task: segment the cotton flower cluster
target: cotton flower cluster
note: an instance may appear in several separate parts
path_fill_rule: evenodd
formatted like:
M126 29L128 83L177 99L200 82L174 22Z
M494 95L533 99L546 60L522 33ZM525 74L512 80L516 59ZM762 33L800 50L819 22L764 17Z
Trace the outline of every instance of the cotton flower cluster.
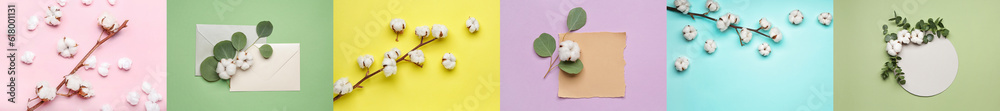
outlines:
M40 100L41 99L44 103L44 101L50 101L54 99L57 96L56 91L56 87L50 87L46 81L42 81L36 84L36 94Z
M77 53L77 49L78 45L75 41L75 40L68 38L64 37L64 38L59 40L57 44L57 49L58 53L60 56L68 58L71 57Z
M58 26L61 22L62 13L60 7L56 6L48 6L45 12L46 16L44 18L46 24L53 26Z
M140 98L138 94L134 92L129 92L127 96L126 97L126 101L131 105L137 105L139 102L139 98Z
M739 22L739 18L737 15L729 13L727 13L727 14L723 16L716 21L717 23L717 27L720 31L724 31L732 24L738 24Z
M918 45L923 43L923 40L926 34L926 33L918 29L914 29L913 31L909 31L904 29L896 33L897 35L897 39L895 40L899 40L901 44L918 44Z
M789 17L789 21L794 24L798 24L801 23L804 18L804 17L800 10L792 10L794 11L790 12Z
M682 31L683 37L687 40L692 40L696 37L698 33L696 29L689 25L688 25L683 28L683 33Z
M401 55L401 51L397 48L394 48L387 52L386 52L382 63L383 67L383 70L385 77L389 77L397 73L397 67L396 62L397 58Z
M677 8L680 11L684 14L687 14L690 9L690 5L692 5L686 0L675 0L674 3L674 4Z
M762 56L768 56L771 51L771 48L769 44L765 43L761 44L758 48L759 52Z
M826 25L829 25L832 21L832 15L828 12L823 12L825 13L821 13L818 17L818 19L822 24Z
M419 50L415 50L408 53L410 58L410 61L417 64L421 64L425 61L425 57L423 51L418 49Z
M717 45L714 40L710 39L706 41L704 48L706 52L710 54L714 52L716 50L717 46Z
M674 64L677 71L684 71L689 68L690 63L689 59L686 57L682 56L680 57L679 57L675 60L675 64Z
M247 70L252 66L253 62L253 57L249 55L249 53L245 51L242 51L238 52L235 58L235 63L238 67L239 68L243 70Z
M710 12L713 12L718 11L719 7L719 3L713 0L707 0L706 5L706 6Z
M33 62L34 57L35 59L35 55L34 53L30 51L26 51L21 57L21 61L26 64L32 64Z
M434 24L431 32L435 38L443 38L447 36L447 34L448 30L446 26L439 24Z
M353 87L349 81L350 80L346 77L344 77L340 79L336 81L336 82L334 85L334 93L339 95L343 95L352 92L353 88Z
M456 60L457 61L455 56L451 53L445 53L442 58L442 64L444 67L445 68L450 70L455 68L457 64Z
M475 19L477 18L472 17L468 17L470 18L466 21L466 26L469 30L470 33L476 33L474 32L478 31L479 27L479 22Z
M217 68L216 72L220 75L218 76L222 79L228 80L229 79L236 74L237 67L238 67L233 59L223 59L217 64Z
M561 42L558 49L559 49L559 60L564 61L576 61L580 58L581 54L579 53L581 53L579 45L575 42L571 40L568 40Z

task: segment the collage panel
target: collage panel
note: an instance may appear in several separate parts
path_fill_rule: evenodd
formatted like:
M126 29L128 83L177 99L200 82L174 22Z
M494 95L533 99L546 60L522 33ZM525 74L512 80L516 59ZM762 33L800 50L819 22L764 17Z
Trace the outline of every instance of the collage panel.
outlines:
M421 110L486 111L499 110L500 94L500 26L500 0L480 0L476 1L460 0L336 0L333 9L333 73L333 109L340 111L369 110L376 111Z

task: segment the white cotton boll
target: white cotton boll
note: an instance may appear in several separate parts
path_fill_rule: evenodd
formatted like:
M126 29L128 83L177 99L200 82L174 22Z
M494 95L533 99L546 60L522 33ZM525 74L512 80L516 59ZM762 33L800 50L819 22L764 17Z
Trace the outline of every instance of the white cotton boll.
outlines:
M140 98L138 94L134 92L129 92L127 96L126 97L126 101L131 105L137 105L139 101L139 97Z
M823 12L825 13L821 13L818 17L818 19L822 24L826 25L829 25L832 21L832 15L828 12Z
M253 57L249 55L249 53L245 51L240 51L239 53L238 51L236 58L235 63L238 68L244 70L248 70L253 64Z
M115 5L117 0L106 0L108 1L110 5L114 6Z
M349 81L350 80L346 77L343 77L335 82L334 87L334 93L339 95L343 95L349 93L353 90L353 87Z
M911 44L922 44L925 34L924 32L918 29L913 29L915 30L911 32L910 40L909 40Z
M425 61L425 57L423 51L418 49L419 50L415 50L408 53L410 58L410 61L414 63L419 64L423 63Z
M712 52L713 54L716 49L717 49L717 45L714 40L710 39L708 39L705 44L704 49L705 49L707 53L711 54Z
M687 14L690 9L690 3L686 0L675 0L674 3L674 4L677 8L680 11L684 14Z
M675 64L674 64L677 71L684 71L689 68L690 62L687 57L683 56L682 56L680 57L679 57L675 60Z
M141 85L141 88L144 93L148 94L155 93L155 89L153 89L151 85L148 82L144 81L143 82Z
M406 25L404 20L399 18L394 18L396 19L392 19L390 23L390 27L394 32L398 33L402 32L405 28Z
M162 100L162 95L159 94L155 92L151 93L147 95L147 100L149 100L151 102L160 102L158 101Z
M469 17L469 18L466 22L466 26L469 30L470 33L476 33L474 32L478 31L479 26L479 22L473 17Z
M742 28L741 31L740 33L739 31L739 34L741 42L745 43L749 43L749 42L752 38L752 34L750 30L746 28Z
M910 43L910 38L912 37L908 30L904 30L906 29L902 30L898 32L897 33L897 39L895 40L899 40L901 43L902 44L906 44Z
M91 84L88 82L83 82L81 85L80 92L84 93L82 94L84 98L90 98L94 96L95 95L96 95L93 89L92 88Z
M34 57L35 59L35 55L34 53L30 51L26 51L21 57L21 62L25 63L26 64L32 64L33 62Z
M54 26L58 26L61 22L61 18L62 14L60 7L56 6L48 6L46 12L45 10L46 16L44 17L46 24Z
M56 87L50 87L46 81L40 81L36 86L36 94L40 100L41 99L43 101L50 101L54 99L57 96L56 91Z
M764 43L762 44L758 47L758 49L759 51L762 56L768 56L771 51L771 47L768 45L770 44Z
M120 58L118 62L118 68L124 70L130 70L131 66L133 62L131 59L127 58Z
M716 23L718 30L719 28L720 32L722 32L728 29L728 28L730 24L729 22L721 18L718 20L717 21L717 25Z
M110 105L106 104L104 104L101 109L101 111L114 111L112 107Z
M74 40L64 37L62 40L61 38L57 44L57 46L58 54L63 57L67 58L71 57L76 54L76 50L78 46Z
M63 6L65 6L67 1L65 0L56 0L58 5Z
M233 75L235 75L237 68L233 59L222 59L218 65L217 64L217 69L216 71L219 75L221 79L225 79L226 80L230 79Z
M780 42L782 39L782 34L780 30L781 29L775 28L773 28L773 29L769 31L770 38L772 38L772 40L776 43Z
M81 1L83 4L88 6L92 4L93 2L93 0L81 0Z
M419 38L423 38L428 36L430 33L430 28L427 26L419 26L415 28L415 33Z
M70 74L70 75L65 76L66 82L66 87L72 91L79 91L80 87L83 82L78 76L74 74Z
M93 56L88 58L87 58L84 63L83 66L84 64L84 69L91 70L89 69L93 69L97 67L97 58Z
M147 102L146 101L145 106L146 111L160 111L159 105L153 102Z
M891 40L891 41L887 43L886 49L888 54L891 56L896 56L901 52L902 48L902 41L896 40Z
M711 12L718 11L719 7L719 3L713 0L709 0L706 2L706 6Z
M432 28L432 33L435 38L445 38L448 34L448 30L446 26L439 24L434 24Z
M683 37L687 40L692 40L696 37L698 33L696 29L689 25L688 25L683 28L683 33L682 31Z
M100 15L98 19L98 24L105 30L114 31L116 23L116 19L107 12L105 12Z
M384 58L382 62L384 67L383 70L385 77L388 77L394 74L396 74L397 70L396 63L395 59L385 58Z
M732 24L739 24L740 22L739 16L735 14L729 13L726 14L727 21L728 21Z
M571 40L568 40L561 42L558 49L559 49L559 59L562 61L577 61L580 56L580 49L579 45L575 42Z
M38 17L36 16L32 16L28 19L27 28L30 32L31 31L35 30L37 28L37 24L39 23Z
M455 68L457 64L457 58L451 53L445 53L442 58L442 63L443 67L449 70L451 70Z
M765 18L761 18L759 21L761 27L759 28L762 30L770 30L771 26L771 25L767 19Z
M384 58L388 58L394 60L398 59L398 57L402 54L400 50L399 49L394 47L395 48L393 48L389 51L385 53Z
M790 11L789 17L789 21L793 24L797 24L801 23L804 18L802 13L801 12L801 11L796 9L791 12Z
M359 67L363 69L371 67L372 63L373 65L374 60L373 56L368 54L366 54L358 57L358 61Z
M110 64L106 63L102 63L97 69L100 76L101 75L103 77L107 77L109 73L109 70Z

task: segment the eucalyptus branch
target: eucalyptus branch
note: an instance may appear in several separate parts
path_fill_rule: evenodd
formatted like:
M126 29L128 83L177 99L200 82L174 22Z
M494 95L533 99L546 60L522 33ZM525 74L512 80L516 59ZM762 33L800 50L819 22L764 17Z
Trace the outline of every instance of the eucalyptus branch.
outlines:
M702 13L694 13L690 12L686 14L684 14L689 16L694 20L696 16L708 19L714 21L718 21L721 19L717 19L712 17L707 16L708 12ZM749 30L757 33L766 37L770 37L770 35L760 32L760 29L762 28L749 28L730 24L729 27L737 29L747 28ZM675 12L683 14L683 12L674 7L672 7L668 6L667 8L666 6L666 10ZM741 41L741 46L744 45ZM739 31L738 29L737 32Z
M378 73L382 72L385 67L383 67L379 69L372 73L365 74L366 76L356 83L354 84L353 88L362 88L362 86L360 84L367 80L373 76L378 74ZM416 50L421 47L438 39L437 37L426 42L424 42L416 46L412 49L409 51L411 52ZM396 59L396 63L398 63L404 60L404 58L408 57L411 54L407 53L406 54ZM333 98L334 102L343 96L344 96L344 94L340 94Z

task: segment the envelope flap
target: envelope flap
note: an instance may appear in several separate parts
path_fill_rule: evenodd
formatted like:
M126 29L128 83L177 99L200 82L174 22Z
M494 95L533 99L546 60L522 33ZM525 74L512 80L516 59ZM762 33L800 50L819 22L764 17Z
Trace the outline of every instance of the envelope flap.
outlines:
M258 44L246 51L254 56L253 61L253 65L247 70L238 70L237 75L230 80L231 86L230 91L298 91L300 87L300 48L298 43L292 43L288 44L268 44L272 46L273 52L272 57L265 59L260 53L258 48L264 44Z

